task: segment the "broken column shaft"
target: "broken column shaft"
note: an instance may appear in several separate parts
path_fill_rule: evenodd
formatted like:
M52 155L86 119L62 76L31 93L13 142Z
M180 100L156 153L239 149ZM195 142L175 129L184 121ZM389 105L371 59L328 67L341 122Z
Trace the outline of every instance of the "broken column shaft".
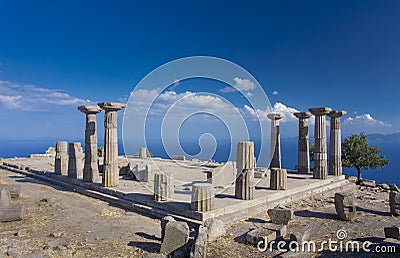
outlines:
M237 174L235 184L235 196L237 199L250 200L254 198L254 192L255 188L254 181L254 170L255 166L254 149L254 142L239 142L237 146L237 155L236 162Z
M309 147L309 141L308 122L308 118L312 116L310 112L300 112L298 113L294 113L294 117L295 115L299 120L298 144L298 163L297 168L298 172L310 172L310 168Z

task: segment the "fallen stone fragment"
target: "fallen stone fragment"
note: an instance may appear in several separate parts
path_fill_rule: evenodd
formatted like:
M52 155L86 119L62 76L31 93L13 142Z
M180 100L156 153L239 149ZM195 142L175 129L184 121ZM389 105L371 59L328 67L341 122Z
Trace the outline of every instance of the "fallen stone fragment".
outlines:
M161 245L160 253L166 255L170 254L176 250L185 247L189 239L189 228L187 223L186 222L178 221L170 221L166 224L164 240Z
M337 213L342 220L349 221L354 221L356 214L356 209L354 200L354 196L350 194L345 194L335 193L335 208Z
M391 214L395 216L399 216L400 214L400 193L395 191L390 191L389 194L389 200L390 210Z
M54 240L46 243L44 249L51 249L55 248L59 246L66 246L70 243L70 239L66 238L59 238L61 239Z
M160 221L161 227L161 241L165 240L164 239L165 233L166 224L170 221L175 221L175 219L171 216L167 216L163 217Z
M390 190L390 186L384 183L378 185L381 189L386 190Z
M0 191L4 189L9 191L11 199L12 198L17 198L21 197L21 187L20 185L12 184L0 184Z
M400 190L397 186L397 185L393 183L389 185L391 191L400 192Z
M13 206L8 206L4 207L0 206L0 222L10 222L14 221L23 220L25 212L25 206L23 205L11 205Z
M269 224L269 225L251 230L245 235L245 242L250 245L257 246L260 241L264 244L263 245L267 244L268 245L271 241L281 239L287 234L286 225L282 225L276 226L278 225Z
M0 191L0 210L3 207L10 207L11 205L11 200L10 193L7 189L3 189L1 190Z
M206 257L207 249L207 228L201 225L200 224L198 231L198 232L193 245L193 249L192 254L193 258L204 258Z
M226 230L224 224L221 220L213 218L208 218L204 223L204 225L207 229L207 235L208 241L212 241L216 239L221 236L225 235L226 234Z
M393 226L391 227L386 227L384 228L385 238L391 238L395 239L400 240L400 230L398 226Z
M50 233L49 236L52 237L57 238L62 236L63 232L52 232L54 233Z
M270 209L267 211L268 215L270 218L272 223L277 224L283 225L287 225L292 216L292 212L290 209L274 208L275 209Z
M371 180L363 179L362 178L361 185L369 187L376 187L376 183L375 180Z

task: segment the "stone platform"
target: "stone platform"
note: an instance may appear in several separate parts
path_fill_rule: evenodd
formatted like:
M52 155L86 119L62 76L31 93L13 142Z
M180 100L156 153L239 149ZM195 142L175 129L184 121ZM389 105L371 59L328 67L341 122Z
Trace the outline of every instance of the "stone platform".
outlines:
M245 200L235 199L234 184L224 189L215 188L216 195L214 209L204 212L192 211L190 207L191 190L193 183L207 180L207 176L200 167L188 166L189 172L176 176L176 171L180 172L170 160L156 160L164 164L164 168L169 167L174 171L174 197L171 201L161 202L153 201L153 178L147 182L139 182L120 176L120 184L115 187L102 187L101 182L89 183L85 182L81 179L76 179L54 174L51 160L43 159L34 160L29 159L4 160L0 168L5 169L41 180L46 181L51 184L55 184L74 191L115 204L130 210L158 217L169 215L192 223L199 224L212 217L218 218L226 222L230 222L258 214L278 205L301 199L308 198L314 194L320 193L334 189L346 188L350 183L342 176L330 176L326 179L313 179L313 175L309 173L288 173L287 190L270 190L269 185L269 175L257 180L256 188L253 200ZM190 183L180 182L177 178L188 180L190 176L194 180Z

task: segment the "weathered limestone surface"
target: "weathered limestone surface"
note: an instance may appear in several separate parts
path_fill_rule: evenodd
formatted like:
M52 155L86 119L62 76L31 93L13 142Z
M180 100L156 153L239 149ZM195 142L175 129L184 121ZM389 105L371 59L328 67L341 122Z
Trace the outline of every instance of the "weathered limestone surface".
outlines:
M159 201L166 201L172 197L171 194L172 193L171 188L173 187L170 182L170 177L167 175L163 173L155 173L154 176L154 200Z
M21 197L21 185L15 184L0 184L0 191L4 189L5 190L6 190L10 193L10 197L13 198L17 198Z
M310 108L309 110L315 117L315 123L314 140L315 144L314 159L314 164L313 177L317 179L326 179L328 175L327 160L327 152L326 129L326 115L332 111L331 108L325 107L319 108Z
M110 187L117 186L119 183L118 155L118 147L117 112L118 111L126 107L126 104L110 102L103 102L98 104L105 112L104 124L105 128L105 133L104 140L105 142L104 151L105 149L103 174L102 183L104 187Z
M204 225L207 229L207 235L208 241L212 241L216 239L221 236L225 235L226 233L225 225L224 225L223 221L220 220L215 218L208 218L204 223Z
M207 253L207 228L202 225L200 225L193 245L193 251L192 249L193 258L205 258Z
M309 147L309 137L308 122L308 118L312 116L310 112L300 112L298 113L294 113L294 116L299 119L298 145L298 163L297 168L298 172L306 172L306 173L310 172L310 168Z
M270 218L272 223L277 224L283 225L287 225L292 216L292 211L289 209L273 208L275 209L270 209L267 211L268 215Z
M340 117L345 115L347 111L337 110L329 113L328 115L330 118L330 141L329 164L329 174L331 175L335 175L337 176L342 174L342 170L341 149L341 136Z
M283 114L275 113L271 113L266 116L271 120L271 145L270 152L272 157L270 165L270 168L281 168L281 156L280 141L280 137L279 120L283 118Z
M98 159L98 155L97 150L98 144L96 114L103 110L98 106L79 106L78 110L86 114L86 118L85 141L85 159L83 175L83 181L88 182L96 182L99 178Z
M286 169L272 168L271 167L270 178L270 188L274 190L286 190L287 188L287 171Z
M214 206L214 189L212 184L208 183L195 183L197 184L193 184L192 188L191 197L191 209L195 211L199 211L203 212L212 210Z
M68 177L71 178L82 178L83 172L83 166L82 162L83 154L81 144L80 142L75 142L73 143L69 143L69 152L68 173Z
M55 174L67 176L68 174L68 158L69 160L68 151L68 143L65 141L58 141L56 144L55 164Z
M164 239L166 226L169 221L177 221L171 216L167 216L163 217L160 221L161 229L161 241L165 240Z
M24 205L11 205L11 199L10 192L6 189L2 189L0 192L0 222L9 222L13 221L22 220L24 216Z
M237 146L237 156L236 160L237 174L235 184L235 197L239 199L250 200L254 198L254 192L255 188L254 181L254 170L255 166L254 149L254 142L239 142Z
M354 219L356 215L356 208L354 198L354 196L350 194L344 194L336 193L335 196L335 208L337 213L342 220L349 221L354 221Z
M265 244L267 244L274 240L278 240L283 238L286 235L287 231L286 225L278 225L268 224L264 227L258 228L251 230L247 233L246 232L245 239L244 239L246 243L255 246L257 246L260 241L261 241Z
M188 226L186 222L178 221L169 221L166 225L165 234L164 239L161 245L160 252L162 254L170 254L174 251L181 248L185 249L186 246L189 239L189 233L190 231Z
M389 200L390 210L391 214L395 216L399 216L400 214L400 193L395 191L390 191L389 194Z

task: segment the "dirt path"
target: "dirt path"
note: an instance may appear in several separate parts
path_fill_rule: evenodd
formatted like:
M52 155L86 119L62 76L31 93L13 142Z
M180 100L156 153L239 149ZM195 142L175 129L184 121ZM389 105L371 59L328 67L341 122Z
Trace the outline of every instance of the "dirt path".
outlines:
M26 215L23 221L0 223L0 257L24 255L40 257L140 257L144 250L149 251L158 250L160 233L159 221L111 206L104 202L52 186L39 181L12 173L5 170L0 170L1 174L7 183L19 183L22 187L23 197L13 203L24 203L26 207ZM58 239L65 239L70 242L65 247L61 245L54 248L46 249L46 243Z

